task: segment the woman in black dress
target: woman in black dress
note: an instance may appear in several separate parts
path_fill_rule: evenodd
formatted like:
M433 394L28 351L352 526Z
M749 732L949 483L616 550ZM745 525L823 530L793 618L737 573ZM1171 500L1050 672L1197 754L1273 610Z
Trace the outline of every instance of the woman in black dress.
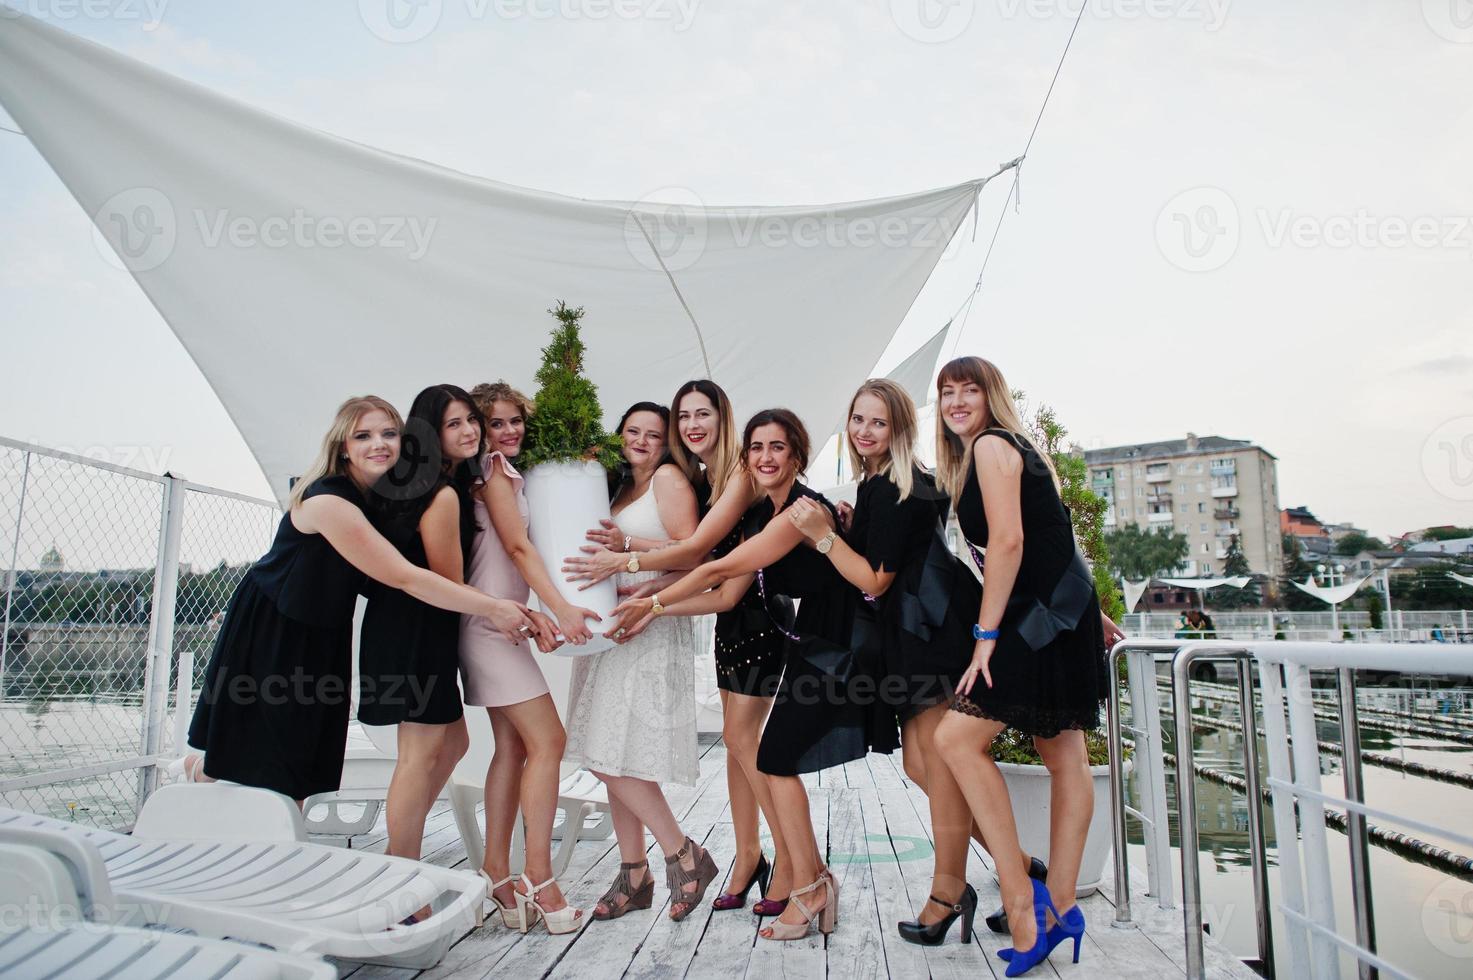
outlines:
M270 789L299 800L339 788L349 718L352 620L356 598L367 578L400 590L438 607L485 617L510 636L537 631L524 605L486 595L412 564L371 525L365 513L372 486L392 468L399 457L401 418L384 399L367 396L349 399L339 409L315 462L296 483L270 551L246 573L231 599L215 643L189 731L188 744L205 755L185 758L185 774L194 781L226 780Z
M776 815L786 840L794 881L811 882L793 891L781 916L759 934L765 939L801 939L815 922L823 933L831 932L837 921L837 885L822 862L811 822L807 792L799 776L861 758L869 751L893 752L899 742L893 711L875 701L875 675L883 670L855 641L855 626L862 599L824 557L837 533L813 546L790 520L772 519L805 497L825 508L831 532L837 525L837 513L827 500L797 481L808 462L809 440L801 421L786 409L760 411L747 424L743 440L745 468L765 495L745 516L742 544L726 556L698 568L651 598L629 598L615 611L618 619L607 635L622 640L636 634L655 614L698 615L735 607L755 580L761 597L781 595L800 601L793 627L785 628L784 671L758 746L757 767L768 778Z
M1009 977L1026 973L1062 941L1074 939L1076 961L1085 922L1074 901L1081 858L1093 809L1093 789L1083 732L1099 726L1099 704L1107 695L1106 636L1118 637L1118 629L1101 612L1090 573L1077 549L1068 512L1061 501L1052 461L1034 447L1021 421L1005 380L994 364L966 356L944 365L938 379L938 482L953 496L961 529L973 547L986 549L984 585L972 658L958 685L958 697L936 731L936 744L967 799L973 815L992 848L1015 948L1007 953ZM988 749L1005 726L1032 736L1051 778L1049 870L1046 883L1029 878L1005 783Z
M764 606L754 583L736 606L716 614L714 658L723 714L723 743L736 765L727 767L728 789L737 854L724 892L712 902L717 911L741 908L754 883L762 889L763 898L753 906L758 915L780 915L792 882L781 826L775 821L767 781L757 769L757 746L782 669L783 629L792 626L793 606L785 596L771 596ZM671 544L627 537L612 522L590 532L589 556L568 559L564 569L572 580L598 581L617 571L673 571L634 594L644 598L674 583L689 569L714 556L724 557L742 540L741 520L760 495L742 464L741 440L726 393L712 381L700 379L684 383L670 402L679 439L669 441L671 460L681 467L696 490L702 520L694 536ZM774 846L774 861L769 865L760 847L759 808L766 817Z

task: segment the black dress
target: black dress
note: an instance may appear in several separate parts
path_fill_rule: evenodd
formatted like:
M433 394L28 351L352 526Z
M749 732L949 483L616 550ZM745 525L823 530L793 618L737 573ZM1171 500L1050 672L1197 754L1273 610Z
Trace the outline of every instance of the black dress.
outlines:
M891 753L900 745L894 710L879 697L878 685L885 666L874 658L875 645L863 642L856 628L864 602L858 590L842 578L827 557L801 543L777 561L758 573L758 586L767 601L782 595L799 601L793 628L784 630L784 671L758 747L757 766L764 774L790 776L824 769L860 758L871 751ZM771 499L762 500L747 513L744 530L746 537L754 536L775 516ZM838 518L830 501L803 485L795 483L784 509L802 495L819 502Z
M1107 671L1101 614L1092 578L1076 548L1070 518L1046 465L1028 442L1002 429L987 429L978 440L990 434L1004 438L1023 455L1020 500L1023 546L1019 570L1005 611L989 668L994 683L990 689L979 676L969 696L957 698L952 708L972 716L993 719L1030 736L1053 737L1065 730L1092 730L1100 725L1099 705L1107 695ZM958 521L965 536L975 547L986 548L988 531L974 460L957 503Z
M358 720L365 725L391 725L400 723L447 724L463 718L463 703L458 681L459 667L460 614L429 605L403 591L369 580L363 590L368 599L360 631ZM430 567L418 524L444 482L417 499L375 513L372 518L379 531L412 563L421 568ZM460 521L462 555L468 558L474 543L474 522ZM472 502L466 498L459 501L464 515Z
M188 745L205 752L204 773L212 778L270 789L296 799L339 789L349 719L352 617L364 576L338 554L322 535L298 532L289 513L283 516L271 549L245 574L230 601L205 672L204 684L189 728ZM364 508L364 496L347 476L330 476L317 480L305 490L304 499L329 493Z
M897 484L887 476L873 476L860 483L850 530L844 540L867 560L873 570L895 573L891 585L874 604L878 624L873 634L886 677L880 688L902 723L930 706L951 700L959 679L970 662L975 642L971 632L980 604L981 588L971 571L947 546L943 530L950 500L938 491L931 475L917 468L912 473L912 491L902 502Z
M793 603L784 596L771 596L771 616L762 601L755 582L734 608L721 612L716 616L714 654L718 689L751 696L773 697L782 671L782 653L785 639L779 627L790 628L794 617ZM725 556L742 542L742 522L713 550L716 558ZM705 518L714 503L709 482L703 478L696 486L701 517Z

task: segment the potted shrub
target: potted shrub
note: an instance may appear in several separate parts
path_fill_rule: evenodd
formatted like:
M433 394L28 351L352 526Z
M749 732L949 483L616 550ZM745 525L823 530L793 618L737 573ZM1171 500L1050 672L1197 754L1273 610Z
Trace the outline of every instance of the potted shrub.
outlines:
M516 464L524 474L531 540L546 561L558 562L565 556L578 554L588 530L610 517L607 472L622 462L619 439L602 428L602 414L595 385L583 375L584 346L579 328L584 308L572 308L560 300L551 312L558 320L536 376L535 408L527 422L525 446ZM613 577L585 591L555 575L553 579L566 599L576 605L591 608L606 618L618 602ZM581 647L566 646L559 651L571 654L596 653L613 645L596 631L593 640Z
M1049 853L1050 778L1030 738L1008 728L994 742L993 755L1006 781L1021 845L1025 852L1047 862ZM1094 786L1094 808L1080 870L1077 896L1092 894L1102 882L1113 844L1107 739L1103 731L1095 730L1085 734ZM1126 746L1123 764L1126 776L1132 768L1131 750Z

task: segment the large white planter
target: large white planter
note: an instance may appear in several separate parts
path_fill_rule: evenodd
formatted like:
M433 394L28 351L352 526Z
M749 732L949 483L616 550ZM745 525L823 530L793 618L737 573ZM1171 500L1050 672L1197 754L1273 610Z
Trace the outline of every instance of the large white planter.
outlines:
M1041 765L998 764L1006 782L1021 845L1025 852L1047 862L1049 854L1050 814L1050 779L1047 769ZM1080 869L1077 898L1096 892L1104 877L1106 863L1113 845L1109 765L1091 766L1094 788L1094 808ZM1132 766L1131 759L1124 762L1127 776Z
M529 510L529 534L533 544L546 563L550 574L565 599L575 605L592 609L609 622L611 612L618 602L615 578L611 577L585 591L579 591L578 584L565 581L559 570L565 557L581 555L580 548L587 544L586 532L610 517L606 472L600 464L591 462L541 463L526 472L524 488ZM597 653L614 645L600 634L608 627L589 623L594 629L594 638L582 647L564 646L558 652L573 655Z

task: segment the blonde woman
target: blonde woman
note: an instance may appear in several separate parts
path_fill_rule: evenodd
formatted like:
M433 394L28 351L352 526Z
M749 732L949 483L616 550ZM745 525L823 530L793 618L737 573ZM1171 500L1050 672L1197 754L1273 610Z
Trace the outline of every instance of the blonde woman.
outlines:
M1106 695L1105 642L1120 636L1117 626L1101 613L1091 575L1079 554L1051 460L1033 445L999 369L978 357L962 357L945 364L938 378L937 451L939 483L953 499L961 529L974 549L985 549L985 573L972 657L958 684L958 696L935 732L935 741L993 852L1014 946L998 954L1008 961L1007 976L1020 976L1044 960L1057 944L1073 939L1076 963L1086 923L1074 900L1080 863L1093 808L1093 790L1083 733L1099 725L1099 705ZM1005 726L1031 735L1051 778L1049 870L1046 883L1028 877L1006 785L988 749Z
M373 528L365 514L373 484L393 467L399 457L402 420L391 404L376 396L350 398L339 407L316 460L296 483L271 548L246 574L233 595L218 634L189 731L188 743L205 754L184 759L185 775L195 781L225 780L270 789L298 800L339 788L350 710L352 620L357 594L367 578L404 592L430 605L481 617L508 638L539 632L523 603L491 596L413 564Z

